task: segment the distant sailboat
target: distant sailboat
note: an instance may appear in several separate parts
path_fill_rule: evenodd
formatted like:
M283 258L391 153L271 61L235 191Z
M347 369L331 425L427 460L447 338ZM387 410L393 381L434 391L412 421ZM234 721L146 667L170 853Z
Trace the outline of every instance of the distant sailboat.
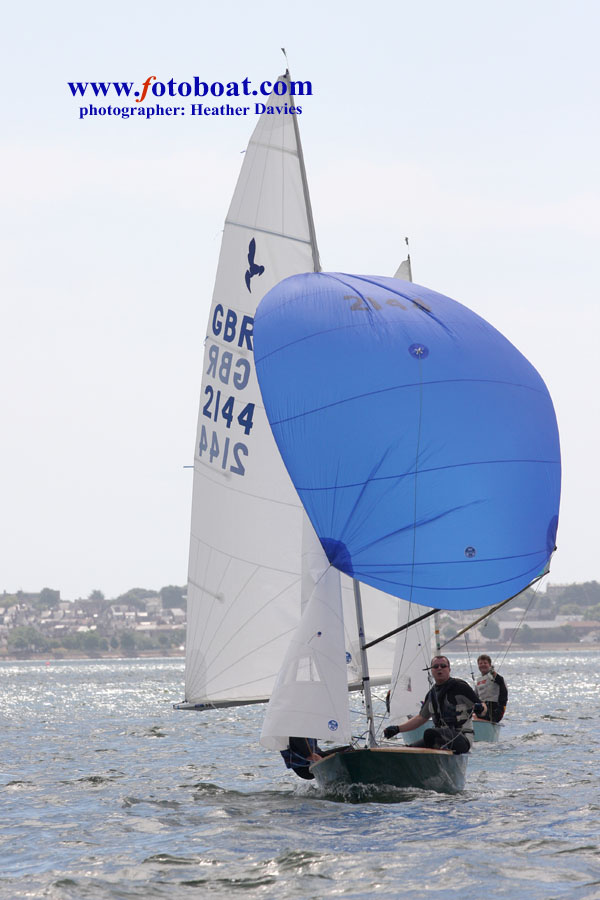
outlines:
M284 750L292 733L357 745L348 709L348 689L364 691L366 748L329 757L313 767L322 782L358 779L455 791L464 783L465 760L446 751L420 751L388 745L379 752L370 686L395 681L408 714L418 712L427 684L421 665L418 685L399 663L416 654L405 637L395 652L391 642L378 639L437 608L474 608L526 586L546 564L554 545L559 487L558 441L552 406L542 381L520 354L488 324L443 295L392 279L321 273L296 116L261 116L251 138L225 224L206 341L196 444L188 587L185 709L204 709L269 701L260 742L266 747ZM347 410L369 395L372 406L358 419ZM497 408L495 429L478 434L491 421L490 404ZM483 357L489 365L483 371L472 365Z

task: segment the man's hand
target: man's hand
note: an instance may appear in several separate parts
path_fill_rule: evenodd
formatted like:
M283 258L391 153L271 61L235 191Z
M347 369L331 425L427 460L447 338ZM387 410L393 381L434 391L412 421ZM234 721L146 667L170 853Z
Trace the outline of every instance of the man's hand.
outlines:
M388 739L393 737L400 733L400 729L397 725L392 725L385 728L383 733L385 738Z

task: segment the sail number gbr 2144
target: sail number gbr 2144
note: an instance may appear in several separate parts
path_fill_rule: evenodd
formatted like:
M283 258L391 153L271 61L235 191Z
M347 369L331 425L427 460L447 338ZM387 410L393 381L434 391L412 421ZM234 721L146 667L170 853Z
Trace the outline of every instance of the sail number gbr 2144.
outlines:
M243 429L245 435L249 435L252 428L255 407L255 403L247 403L242 406L233 395L223 396L220 390L215 390L211 385L207 385L204 392L206 400L203 406L203 415L215 422L224 422L228 430L234 422ZM198 453L200 457L207 453L210 463L220 463L221 469L227 469L235 474L244 475L246 470L242 459L248 455L248 447L242 442L233 442L229 436L219 441L219 437L216 431L209 431L203 423L200 430Z

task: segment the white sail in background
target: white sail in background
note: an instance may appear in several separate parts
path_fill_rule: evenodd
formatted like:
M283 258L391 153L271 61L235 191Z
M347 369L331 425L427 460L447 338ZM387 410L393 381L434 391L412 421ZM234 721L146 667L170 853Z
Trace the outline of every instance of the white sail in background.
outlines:
M394 275L395 278L401 279L407 281L412 281L411 270L410 257L407 257L407 259L403 260Z
M394 629L406 621L404 617L408 608L404 601L380 591L369 585L361 583L360 588L365 626L366 642ZM343 607L346 632L346 645L349 682L358 682L361 678L359 646L356 618L353 582L349 576L342 574L341 578ZM381 642L368 651L370 679L377 685L390 680L394 662L394 639Z
M304 533L303 556L305 563L303 578L305 590L311 585L300 622L290 642L266 712L261 735L261 744L270 749L286 749L290 735L308 735L315 738L348 742L351 736L348 699L346 655L339 572L331 566L311 525L307 520Z
M431 632L429 620L425 619L400 633L396 636L394 665L390 691L390 724L400 724L409 716L418 714L430 686L427 673L431 655ZM430 610L412 604L405 604L409 612L407 620L414 619Z
M316 260L294 115L261 115L250 141L225 224L205 346L200 406L196 441L188 583L188 616L186 658L186 702L194 704L232 700L243 701L268 698L300 611L300 555L303 513L300 502L282 462L265 415L254 367L252 337L253 318L258 302L267 291L288 275L314 270Z

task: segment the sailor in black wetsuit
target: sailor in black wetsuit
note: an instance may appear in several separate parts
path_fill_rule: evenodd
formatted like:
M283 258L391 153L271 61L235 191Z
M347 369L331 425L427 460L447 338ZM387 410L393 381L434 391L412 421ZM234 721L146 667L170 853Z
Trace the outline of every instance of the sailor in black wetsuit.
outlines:
M451 750L458 755L470 751L473 741L472 715L474 711L479 715L484 713L486 708L469 685L463 680L450 677L450 663L446 656L435 656L431 662L431 670L435 684L428 693L418 714L399 726L395 725L389 726L384 730L384 737L389 738L401 732L411 731L433 718L434 727L425 730L423 739L409 746Z
M318 746L316 739L312 738L298 737L290 737L287 750L280 751L287 768L291 768L299 777L309 780L315 777L309 770L309 766L323 756L323 752Z
M495 722L500 722L504 715L508 698L507 686L503 678L494 670L490 656L482 653L477 659L480 675L476 680L475 690L480 700L484 701L487 707L487 713L477 717Z
M280 751L287 768L292 769L299 777L309 780L315 777L310 771L310 766L322 758L337 753L351 752L353 748L349 745L340 746L324 750L319 747L316 739L303 737L289 737L288 749Z

